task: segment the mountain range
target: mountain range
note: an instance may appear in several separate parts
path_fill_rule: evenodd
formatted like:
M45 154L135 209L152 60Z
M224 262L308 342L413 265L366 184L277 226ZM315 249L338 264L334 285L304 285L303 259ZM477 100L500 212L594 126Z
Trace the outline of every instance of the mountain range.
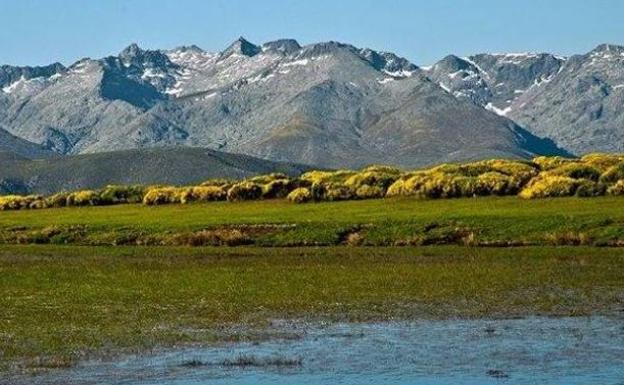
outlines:
M222 52L210 53L192 45L168 50L145 50L133 43L117 55L98 59L82 59L68 67L57 63L42 67L0 66L0 151L27 158L67 157L124 150L140 153L147 149L173 146L182 153L190 148L203 148L226 153L246 154L263 159L329 168L359 167L378 162L405 167L418 167L436 163L496 157L527 158L536 155L567 155L598 151L624 151L624 47L602 44L588 54L563 57L551 54L480 54L464 58L451 55L430 67L420 67L397 55L330 41L302 46L296 40L284 39L256 45L240 37Z

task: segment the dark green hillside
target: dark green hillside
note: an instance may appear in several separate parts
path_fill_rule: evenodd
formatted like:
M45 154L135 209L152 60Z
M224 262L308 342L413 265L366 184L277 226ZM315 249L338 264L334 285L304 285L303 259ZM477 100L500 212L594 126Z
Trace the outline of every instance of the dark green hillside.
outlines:
M200 181L210 178L224 178L241 179L252 175L279 172L294 176L308 170L306 166L287 163L268 161L249 156L225 153L207 149L174 147L169 148L130 150L82 155L42 160L13 159L9 162L2 162L0 169L0 193L29 193L46 194L63 191L102 187L108 184L186 184ZM6 188L2 191L2 185L13 186L12 190Z

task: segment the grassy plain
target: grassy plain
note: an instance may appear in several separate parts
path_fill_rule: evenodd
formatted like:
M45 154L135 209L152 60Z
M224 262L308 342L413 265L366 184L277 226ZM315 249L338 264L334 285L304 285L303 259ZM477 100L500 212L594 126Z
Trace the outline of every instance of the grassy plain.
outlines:
M147 245L195 245L246 244L262 246L330 246L344 243L373 246L447 244L491 245L577 245L616 246L624 243L624 199L619 197L563 198L536 200L521 200L516 197L483 197L439 200L422 200L410 198L399 198L359 201L329 202L296 205L280 200L229 203L225 202L147 207L140 205L129 205L10 211L0 213L0 243L42 243L96 245L142 244ZM235 228L239 232L232 242L194 236L196 232L217 230L226 232Z
M276 318L335 319L351 321L432 317L502 317L536 315L566 315L621 314L624 304L624 254L617 248L564 247L478 248L455 246L405 247L261 248L117 247L51 246L4 246L0 249L0 366L12 371L21 368L64 367L91 355L101 356L126 351L144 351L157 346L171 346L184 343L208 343L220 340L253 338L252 330L261 330L269 320Z
M0 212L0 317L0 370L66 366L86 357L189 343L208 343L226 339L251 338L273 318L368 320L432 317L502 317L536 315L622 314L624 303L624 251L614 246L624 244L624 198L610 197L531 200L493 198L426 200L403 198L294 205L280 200L231 203L224 202L150 207L139 205L50 209ZM169 245L201 245L222 244L245 244L237 247L194 247Z

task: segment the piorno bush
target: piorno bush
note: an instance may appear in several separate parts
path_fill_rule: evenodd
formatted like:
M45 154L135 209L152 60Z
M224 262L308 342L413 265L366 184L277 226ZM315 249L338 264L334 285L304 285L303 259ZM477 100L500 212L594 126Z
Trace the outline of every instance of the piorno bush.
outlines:
M384 189L378 186L363 185L358 187L355 194L358 199L375 199L384 197L385 193L384 194Z
M9 195L7 196L0 196L0 210L17 210L33 208L38 208L32 206L37 202L42 201L42 197L35 195L22 196L16 195Z
M310 182L312 184L318 184L335 183L342 184L350 177L356 174L356 172L351 170L340 170L336 171L312 171L304 173L300 177L301 180Z
M200 202L221 201L226 200L227 196L227 191L223 187L217 186L197 186L184 189L180 194L180 203L184 204L194 202Z
M609 187L608 188L606 193L610 195L617 196L623 196L624 194L624 179L620 179L616 183Z
M344 184L354 189L364 186L376 186L385 191L391 185L400 177L400 172L391 171L391 172L379 170L370 170L366 171L360 172L351 176L345 180Z
M121 185L108 185L99 193L100 203L105 205L110 204L133 203L138 203L142 202L145 192L145 187L140 185L131 185L127 186Z
M143 204L148 205L159 205L175 203L180 203L182 194L185 190L184 188L172 187L157 187L148 189L144 196L143 200Z
M521 191L519 195L521 198L528 199L542 198L571 196L575 195L576 190L583 181L565 176L550 175L552 176L542 176L535 178Z
M557 156L553 157L545 156L541 156L532 159L533 163L537 165L542 171L547 171L551 169L559 167L569 163L577 163L579 160L574 159Z
M236 182L234 182L228 179L222 178L213 178L215 179L210 179L205 181L200 184L200 186L216 186L221 187L226 186L230 186Z
M620 180L624 179L624 161L611 166L604 171L600 176L599 181L606 184L612 184L616 183Z
M593 167L597 169L601 172L605 172L610 168L624 162L624 156L621 154L612 154L594 153L593 153L582 156L580 159L581 162L589 166Z
M588 180L580 180L577 188L575 194L578 197L593 197L602 196L606 194L607 186L601 183Z
M517 194L520 188L518 181L518 179L514 179L512 176L506 175L496 171L492 171L479 175L476 179L474 195L508 195Z
M286 198L290 192L299 187L297 182L293 180L287 179L277 179L267 183L262 186L262 197L265 199L273 199Z
M301 188L297 188L289 193L287 197L288 200L295 203L303 203L310 202L312 199L312 195L311 191L307 188L303 187L299 187Z
M323 199L329 201L336 201L351 200L356 198L355 190L349 186L340 184L329 184L324 187L326 187Z
M67 197L67 206L94 206L100 204L100 198L98 192L91 190L82 190L76 192L70 193Z
M64 207L67 206L67 199L70 194L65 192L61 192L50 196L45 198L44 200L45 204L45 207L52 208Z
M258 183L247 181L235 184L228 190L227 195L227 200L233 202L237 201L256 200L262 198L262 188Z
M267 184L273 181L280 180L286 180L290 178L286 175L282 173L271 173L269 174L261 175L257 176L247 179L247 181L256 183L262 185Z
M600 171L595 168L591 166L580 163L574 162L570 162L558 167L551 169L542 175L552 175L568 177L575 179L587 179L595 181L598 181L601 175Z
M452 198L462 196L462 191L469 189L470 178L453 176L442 172L435 172L433 173L421 173L413 175L408 179L402 182L400 186L396 186L392 185L388 191L392 190L389 196L396 194L401 195L414 196L422 198Z

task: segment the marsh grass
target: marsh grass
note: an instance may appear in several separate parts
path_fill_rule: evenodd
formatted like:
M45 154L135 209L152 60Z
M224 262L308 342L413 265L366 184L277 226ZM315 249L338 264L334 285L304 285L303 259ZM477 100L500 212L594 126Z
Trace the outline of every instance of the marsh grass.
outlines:
M221 366L230 367L239 367L243 368L250 367L292 367L301 366L303 362L302 358L294 357L285 357L279 356L263 357L259 357L252 355L240 355L235 358L223 360L220 364Z
M68 366L84 358L124 351L141 352L155 347L212 342L231 339L223 331L238 325L262 329L273 319L292 319L355 321L449 317L508 317L530 315L571 315L612 314L624 308L624 257L618 248L561 247L484 248L452 246L419 247L249 248L129 247L28 246L0 246L0 366L7 369Z

